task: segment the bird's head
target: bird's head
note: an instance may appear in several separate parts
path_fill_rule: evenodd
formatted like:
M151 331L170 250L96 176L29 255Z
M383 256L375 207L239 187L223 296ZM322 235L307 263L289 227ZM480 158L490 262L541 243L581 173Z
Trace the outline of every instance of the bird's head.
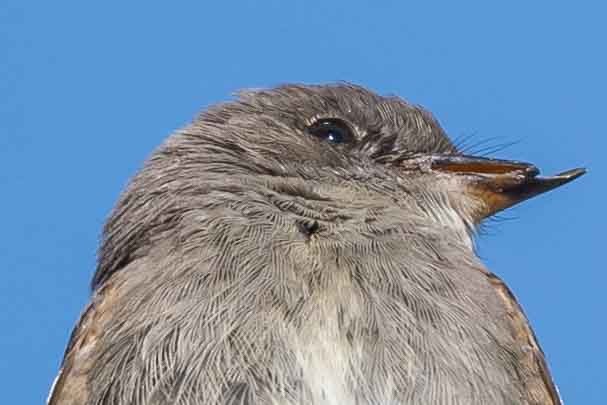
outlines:
M272 200L279 211L292 211L295 217L307 217L316 223L360 216L362 222L375 227L387 226L399 216L422 219L469 234L484 219L519 202L564 184L583 174L584 169L575 169L550 177L540 177L538 169L531 164L464 155L460 153L431 114L396 97L383 97L357 86L346 84L324 86L287 85L273 89L243 92L236 101L214 106L200 115L194 123L168 139L151 158L126 191L106 226L99 270L94 281L94 286L133 258L134 252L145 250L153 238L161 238L190 212L210 208L224 207L227 216L230 210L247 210L251 216L264 215L242 201ZM276 218L269 211L266 218Z

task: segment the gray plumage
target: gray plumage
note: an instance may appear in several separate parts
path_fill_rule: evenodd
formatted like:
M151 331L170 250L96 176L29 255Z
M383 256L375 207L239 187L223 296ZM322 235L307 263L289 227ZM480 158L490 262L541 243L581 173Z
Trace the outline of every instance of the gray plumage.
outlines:
M341 84L328 86L284 86L276 89L242 93L237 101L213 106L187 127L168 138L132 180L106 223L91 300L71 338L50 404L312 404L400 404L523 405L560 403L540 350L520 308L504 284L484 268L474 252L472 240L480 201L464 191L461 181L450 173L427 170L400 170L413 157L426 154L459 154L430 113L394 97L381 97L357 86ZM310 134L307 128L320 118L338 118L349 124L355 139L345 144L331 144Z

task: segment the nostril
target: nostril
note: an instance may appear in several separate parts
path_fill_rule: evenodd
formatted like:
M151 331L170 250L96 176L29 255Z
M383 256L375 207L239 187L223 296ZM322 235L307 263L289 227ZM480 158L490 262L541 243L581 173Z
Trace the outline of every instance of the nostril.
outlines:
M536 166L532 165L531 165L525 168L525 175L528 177L534 177L538 175L539 175L540 171L539 170Z

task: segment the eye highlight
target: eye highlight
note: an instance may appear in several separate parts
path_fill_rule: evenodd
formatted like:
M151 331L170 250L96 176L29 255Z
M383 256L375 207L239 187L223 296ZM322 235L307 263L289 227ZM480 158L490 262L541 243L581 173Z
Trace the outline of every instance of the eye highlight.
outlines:
M354 138L351 127L343 120L335 118L327 118L323 119L320 119L307 128L308 133L320 139L333 144L340 144L352 142Z

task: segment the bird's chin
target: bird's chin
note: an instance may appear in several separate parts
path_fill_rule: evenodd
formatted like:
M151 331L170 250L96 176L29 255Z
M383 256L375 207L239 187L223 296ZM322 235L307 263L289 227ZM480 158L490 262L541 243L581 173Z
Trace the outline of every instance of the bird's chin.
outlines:
M541 176L538 168L531 164L522 162L457 155L435 155L430 157L429 166L430 170L449 173L458 177L459 183L464 185L465 193L482 202L474 215L475 219L479 222L496 213L528 199L561 186L585 174L586 170L582 168L573 169L549 177Z

